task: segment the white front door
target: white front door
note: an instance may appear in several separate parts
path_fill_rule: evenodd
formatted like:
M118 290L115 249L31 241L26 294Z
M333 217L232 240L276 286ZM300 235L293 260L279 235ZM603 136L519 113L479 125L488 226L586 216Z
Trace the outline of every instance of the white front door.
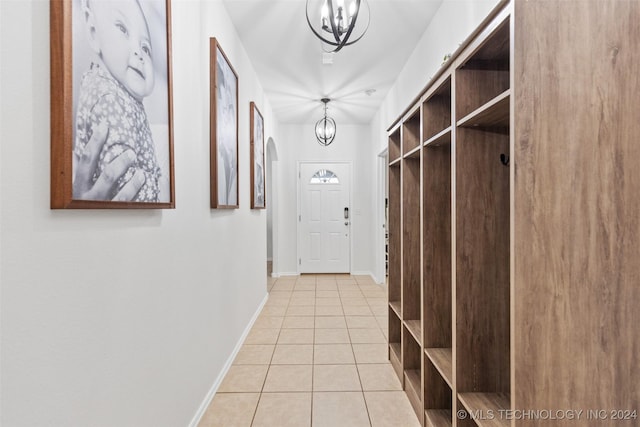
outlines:
M299 236L300 251L299 256L300 273L350 273L350 230L351 212L349 200L350 196L350 163L301 163L299 171L300 189Z

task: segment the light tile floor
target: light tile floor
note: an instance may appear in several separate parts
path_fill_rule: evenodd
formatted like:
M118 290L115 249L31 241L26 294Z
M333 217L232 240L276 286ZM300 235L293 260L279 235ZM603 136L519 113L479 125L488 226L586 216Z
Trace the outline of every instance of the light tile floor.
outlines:
M387 315L386 288L375 284L369 276L331 275L305 275L298 277L271 278L268 282L270 296L198 427L361 427L420 427L419 423L395 373L387 358Z

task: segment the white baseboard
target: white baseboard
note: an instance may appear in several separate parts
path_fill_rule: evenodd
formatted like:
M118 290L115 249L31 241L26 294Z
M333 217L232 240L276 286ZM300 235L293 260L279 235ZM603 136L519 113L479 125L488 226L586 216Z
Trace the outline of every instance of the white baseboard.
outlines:
M373 277L372 273L369 271L353 271L349 274L353 275L362 276L371 276Z
M350 273L351 275L366 276L370 276L375 283L378 284L382 284L384 283L384 279L381 281L378 280L372 272L368 271L354 271ZM279 277L292 276L299 276L299 273L295 272L279 272L281 273L272 272L271 277L275 277L275 278Z
M370 276L374 282L375 283L379 285L383 285L385 282L385 278L383 277L380 281L375 275L375 274L369 271L363 271L361 272L353 272L350 274L355 275L361 275Z
M295 272L279 272L277 277L290 276L299 276L299 273Z
M204 399L193 418L189 424L189 427L197 427L200 421L214 397L225 376L232 365L234 360L237 355L250 331L268 299L268 293L263 299L237 343L233 351L227 360L220 373L214 382L211 388Z

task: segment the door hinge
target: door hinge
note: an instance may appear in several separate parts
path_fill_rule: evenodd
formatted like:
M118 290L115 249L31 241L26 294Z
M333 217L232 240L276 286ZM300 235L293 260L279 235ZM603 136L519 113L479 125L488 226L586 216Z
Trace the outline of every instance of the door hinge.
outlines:
M301 260L299 257L299 265L301 265Z
M301 215L299 215L299 223L301 220Z

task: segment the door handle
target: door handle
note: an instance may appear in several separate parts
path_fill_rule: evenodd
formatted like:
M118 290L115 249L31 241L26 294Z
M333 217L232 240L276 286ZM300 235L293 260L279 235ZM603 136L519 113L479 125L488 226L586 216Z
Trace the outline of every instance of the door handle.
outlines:
M349 225L349 222L347 221L345 221L344 225L347 226Z

